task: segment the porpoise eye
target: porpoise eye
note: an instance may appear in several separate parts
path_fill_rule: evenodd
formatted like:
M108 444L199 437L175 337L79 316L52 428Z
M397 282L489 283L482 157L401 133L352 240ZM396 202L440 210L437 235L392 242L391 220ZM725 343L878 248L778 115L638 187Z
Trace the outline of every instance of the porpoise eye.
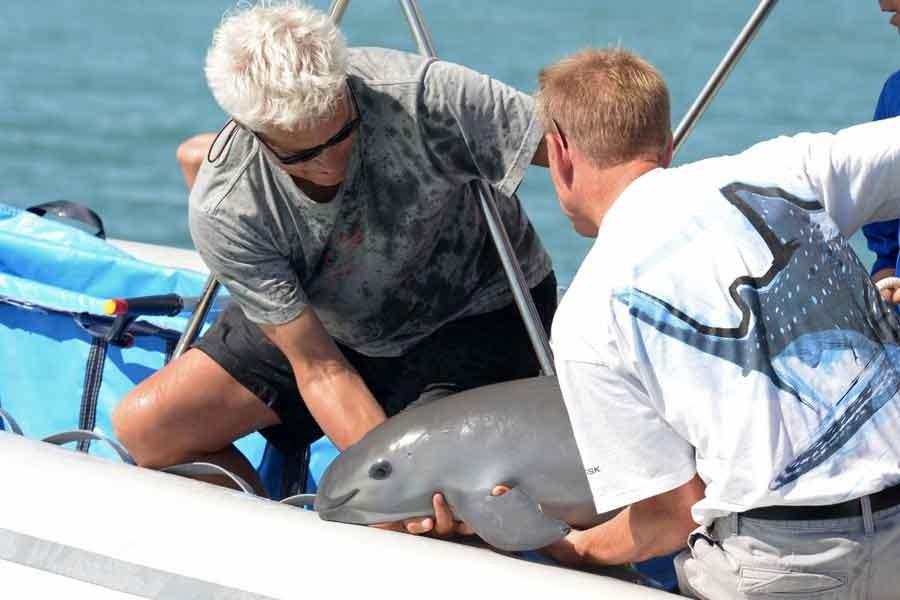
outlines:
M369 477L376 480L382 480L388 478L392 472L392 468L390 463L386 461L379 461L372 465L369 470Z

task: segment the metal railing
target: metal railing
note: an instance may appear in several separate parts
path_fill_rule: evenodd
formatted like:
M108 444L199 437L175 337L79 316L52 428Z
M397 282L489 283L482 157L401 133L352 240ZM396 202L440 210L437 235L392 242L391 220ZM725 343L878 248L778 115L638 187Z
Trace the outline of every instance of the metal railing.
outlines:
M555 373L549 342L514 251L500 217L496 195L493 189L483 181L473 182L473 192L480 200L480 204L490 233L513 294L514 300L522 318L542 371L543 375L551 375ZM437 57L436 52L415 0L399 0L420 53L427 57Z
M750 43L756 35L777 1L778 0L761 0L749 19L685 115L677 127L673 137L673 156L679 149L728 77Z

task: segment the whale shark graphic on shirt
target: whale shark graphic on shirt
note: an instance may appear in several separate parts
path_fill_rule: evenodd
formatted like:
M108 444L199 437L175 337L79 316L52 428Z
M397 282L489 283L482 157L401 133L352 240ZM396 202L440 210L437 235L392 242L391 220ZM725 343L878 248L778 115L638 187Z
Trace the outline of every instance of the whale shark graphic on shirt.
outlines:
M744 216L772 254L772 263L762 276L739 276L729 285L729 295L742 320L734 328L705 323L701 316L688 314L676 306L640 289L631 288L615 293L616 299L629 307L630 314L670 337L741 367L744 376L756 370L806 409L815 412L821 424L811 442L799 451L769 485L774 491L792 482L834 456L887 403L895 400L900 389L900 321L896 313L883 301L858 258L819 202L804 200L780 189L733 183L721 189L724 198ZM830 377L826 385L816 385L822 377Z

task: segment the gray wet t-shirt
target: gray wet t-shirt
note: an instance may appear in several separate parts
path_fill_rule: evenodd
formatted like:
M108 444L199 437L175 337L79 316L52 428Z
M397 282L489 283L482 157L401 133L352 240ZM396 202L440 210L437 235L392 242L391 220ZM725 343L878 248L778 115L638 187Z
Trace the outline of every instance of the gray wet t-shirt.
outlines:
M499 212L531 288L551 272L551 261L514 194L543 135L534 117L532 98L488 77L458 65L391 50L360 48L350 50L348 82L357 98L361 118L344 181L332 202L317 203L308 198L241 127L228 125L199 171L190 199L190 226L196 249L254 323L281 324L296 318L311 305L331 336L343 344L369 356L398 356L449 321L498 309L513 300L471 182L481 178L499 191Z

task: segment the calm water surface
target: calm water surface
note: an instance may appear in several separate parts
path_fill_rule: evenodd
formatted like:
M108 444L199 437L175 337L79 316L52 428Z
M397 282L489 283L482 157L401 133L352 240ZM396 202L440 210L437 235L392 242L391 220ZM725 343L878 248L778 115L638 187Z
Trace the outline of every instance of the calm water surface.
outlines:
M186 193L174 155L178 142L194 133L219 128L225 118L206 89L201 67L213 28L233 2L203 0L154 2L81 0L45 0L39 3L3 2L4 31L0 35L0 182L0 201L22 207L60 197L83 202L101 214L111 237L190 247L186 218ZM419 0L439 56L472 67L528 91L534 91L538 68L582 47L620 45L636 50L660 67L671 86L675 126L757 4L749 0L653 0L645 2L571 0L567 2L528 0ZM784 0L780 3L676 159L677 163L740 150L757 141L799 131L833 130L870 119L883 80L900 65L900 38L874 2ZM569 283L590 242L577 236L560 213L546 171L532 167L519 193L554 259L561 283ZM393 0L354 0L345 16L344 29L350 43L415 50L399 4ZM313 3L325 9L329 2Z

